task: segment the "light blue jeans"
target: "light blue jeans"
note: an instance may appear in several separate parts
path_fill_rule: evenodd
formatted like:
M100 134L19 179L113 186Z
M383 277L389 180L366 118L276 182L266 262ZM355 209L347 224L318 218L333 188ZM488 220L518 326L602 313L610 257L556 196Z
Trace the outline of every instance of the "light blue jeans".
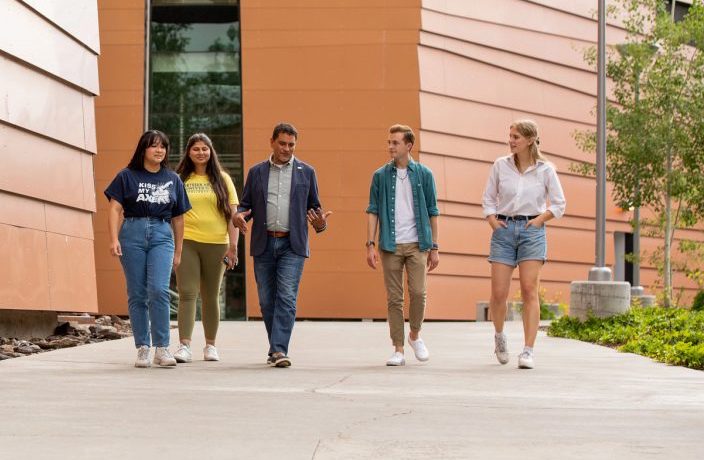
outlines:
M169 299L169 285L174 253L174 241L172 229L167 221L151 218L126 218L120 231L119 238L122 251L121 261L126 279L128 299L128 309L136 347L144 346L167 347L169 343L170 322Z
M288 348L295 320L298 289L305 261L305 257L298 255L291 250L289 237L277 238L269 235L266 250L260 255L254 257L254 269L258 292L260 306L269 341L269 355L279 351L288 355Z
M538 228L532 226L525 228L527 220L524 219L520 220L506 220L507 227L499 226L493 231L491 240L489 262L497 262L514 267L526 260L539 260L545 262L547 259L547 246L545 226Z

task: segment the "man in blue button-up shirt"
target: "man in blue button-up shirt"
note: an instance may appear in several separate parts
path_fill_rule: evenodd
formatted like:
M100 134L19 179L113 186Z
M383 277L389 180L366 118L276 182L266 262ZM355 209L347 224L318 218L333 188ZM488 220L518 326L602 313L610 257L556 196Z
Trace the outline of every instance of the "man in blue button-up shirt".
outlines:
M418 360L425 361L429 358L428 350L419 335L424 317L426 298L426 274L439 264L437 218L438 212L435 183L431 169L412 160L411 153L415 140L415 135L410 127L403 125L394 125L390 128L387 142L391 161L374 172L370 189L370 197L368 209L367 264L375 270L380 259L375 249L377 228L379 228L379 247L387 295L388 317L391 338L395 351L386 363L390 366L404 365L404 326L403 305L404 301L403 272L405 268L407 274L410 303L409 313L410 331L408 342Z

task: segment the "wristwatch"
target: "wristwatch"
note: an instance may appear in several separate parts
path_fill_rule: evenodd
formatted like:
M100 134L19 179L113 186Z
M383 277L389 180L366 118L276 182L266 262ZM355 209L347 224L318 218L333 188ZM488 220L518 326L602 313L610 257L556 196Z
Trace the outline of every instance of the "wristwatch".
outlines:
M433 242L431 248L431 250L439 250L439 247L438 243Z
M366 241L365 246L367 247L371 246L375 246L375 241L371 240L367 240L369 241Z

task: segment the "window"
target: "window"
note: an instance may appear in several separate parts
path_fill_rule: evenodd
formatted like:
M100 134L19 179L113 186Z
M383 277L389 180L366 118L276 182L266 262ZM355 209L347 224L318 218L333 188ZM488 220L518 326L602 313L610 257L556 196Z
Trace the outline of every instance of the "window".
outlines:
M152 0L150 15L148 127L165 131L172 143L171 164L175 167L184 151L188 137L195 132L204 132L211 138L223 166L229 171L237 190L241 195L243 182L240 36L239 5L237 0ZM244 250L240 242L240 262L234 271L227 272L223 290L224 302L221 317L227 319L245 319Z

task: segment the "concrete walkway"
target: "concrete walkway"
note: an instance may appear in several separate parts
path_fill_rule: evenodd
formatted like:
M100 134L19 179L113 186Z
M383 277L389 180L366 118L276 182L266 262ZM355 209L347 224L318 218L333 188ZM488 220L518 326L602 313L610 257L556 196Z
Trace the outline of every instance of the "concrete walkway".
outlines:
M549 338L541 333L536 351L536 370L516 370L516 356L523 341L520 323L508 324L512 362L502 367L494 360L491 325L484 323L427 323L423 334L432 356L428 364L419 364L407 350L407 366L389 369L383 365L390 352L386 323L338 322L299 322L295 328L291 354L295 366L289 369L267 368L264 325L260 322L222 324L219 345L221 363L196 362L173 369L137 369L132 366L135 355L132 339L101 343L0 362L0 459L313 459L591 459L704 459L704 372L658 364L646 358L580 342ZM202 332L196 333L194 350L202 347Z

